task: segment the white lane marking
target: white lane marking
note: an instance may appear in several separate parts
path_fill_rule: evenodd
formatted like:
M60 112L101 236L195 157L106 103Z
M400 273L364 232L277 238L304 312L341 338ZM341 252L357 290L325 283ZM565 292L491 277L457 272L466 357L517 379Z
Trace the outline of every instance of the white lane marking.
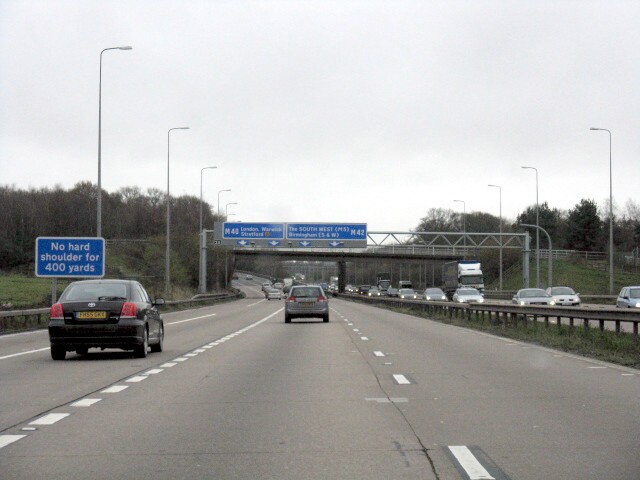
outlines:
M43 329L35 330L31 331L23 332L20 332L0 335L0 340L7 338L8 338L21 335L28 335L37 333L41 333L45 334L48 333L46 328Z
M246 307L251 307L260 303L264 302L267 299L263 299L259 301L249 305Z
M37 431L37 428L35 427L25 427L21 428L21 431Z
M398 384L403 385L411 384L411 382L407 379L405 375L399 374L393 374L393 377Z
M36 349L13 354L7 355L0 357L0 360L2 360L10 358L28 354L40 352L51 349L49 348L51 347L46 347L44 348Z
M161 365L160 368L169 368L174 366L178 363L172 362L168 362Z
M369 340L368 337L363 337L365 336L361 337L360 336L361 340L365 341Z
M139 375L140 376L135 376L130 378L126 380L126 382L137 383L142 381L148 378L147 376Z
M180 362L183 362L188 360L188 358L182 357L178 357L180 358L176 358L172 361Z
M179 324L196 320L209 317L215 316L218 314L213 313L211 314L205 315L191 318L183 320L167 323L167 325L172 325Z
M469 477L470 480L495 480L476 458L470 450L465 446L449 446L448 448L458 461Z
M152 375L160 373L164 371L164 370L160 368L155 368L157 369L152 369L145 372L141 375Z
M386 355L381 351L374 351L373 354L377 357L383 357Z
M206 345L202 347L204 349L208 349L213 348L212 345Z
M352 330L355 332L359 332L359 329L355 328Z
M187 357L194 357L198 355L197 353L188 353L183 356Z
M97 398L85 398L72 403L71 406L74 407L88 407L102 400L103 399Z
M586 368L590 369L605 369L608 367L602 366L590 366Z
M119 393L129 387L125 385L114 385L103 390L99 393Z
M391 362L385 362L384 365L393 365L393 363Z
M635 374L631 373L622 373L621 376L635 376Z
M25 437L27 436L25 435L0 435L0 449Z
M204 353L206 350L202 348L201 348L194 350L193 353Z
M366 401L374 401L378 403L408 403L408 399L403 397L391 397L389 398L384 397L380 398L365 398Z
M37 419L29 423L29 425L50 425L55 423L65 418L71 414L68 413L51 413Z

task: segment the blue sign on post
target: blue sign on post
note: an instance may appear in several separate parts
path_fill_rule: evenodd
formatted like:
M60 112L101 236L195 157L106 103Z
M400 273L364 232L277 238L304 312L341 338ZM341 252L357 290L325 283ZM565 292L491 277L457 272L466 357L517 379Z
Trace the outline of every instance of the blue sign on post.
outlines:
M233 223L225 222L223 225L223 239L263 239L272 240L270 239L280 240L284 239L284 223L242 223L244 222Z
M327 240L331 241L348 240L356 240L367 241L367 224L352 224L298 223L287 223L287 239L304 240Z
M65 277L69 278L96 277L103 277L105 273L105 243L104 238L94 237L37 237L36 242L36 253L35 257L36 271L36 277Z

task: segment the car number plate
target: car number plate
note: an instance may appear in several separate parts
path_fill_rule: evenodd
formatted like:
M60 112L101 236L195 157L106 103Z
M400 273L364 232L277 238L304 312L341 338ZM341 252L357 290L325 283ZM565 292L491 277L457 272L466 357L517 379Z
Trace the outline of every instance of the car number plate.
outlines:
M103 311L86 311L82 312L77 312L77 318L80 319L103 319L107 318L107 312Z

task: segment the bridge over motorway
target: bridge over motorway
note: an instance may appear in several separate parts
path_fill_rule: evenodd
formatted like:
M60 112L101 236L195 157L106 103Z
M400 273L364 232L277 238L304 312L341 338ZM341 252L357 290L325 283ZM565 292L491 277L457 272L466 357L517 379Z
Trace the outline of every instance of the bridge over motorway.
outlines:
M338 266L339 288L343 292L347 271L347 262L355 260L374 260L378 261L411 262L430 260L446 261L462 259L468 256L472 256L480 249L499 249L502 260L502 249L516 249L522 252L523 285L528 288L529 278L530 233L487 233L376 231L367 232L366 246L359 248L352 248L343 246L329 247L302 247L292 242L278 242L278 246L271 246L267 242L251 241L229 245L220 245L220 241L211 235L215 230L204 230L201 239L200 272L200 293L206 292L206 264L207 252L210 248L223 249L232 254L228 256L227 272L232 272L235 266L236 258L258 256L286 261L297 260L336 262Z

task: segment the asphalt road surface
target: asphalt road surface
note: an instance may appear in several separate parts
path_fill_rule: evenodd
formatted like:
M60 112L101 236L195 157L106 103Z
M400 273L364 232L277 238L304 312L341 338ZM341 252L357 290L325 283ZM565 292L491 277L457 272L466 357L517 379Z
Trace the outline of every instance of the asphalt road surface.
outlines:
M265 301L256 282L241 281L246 300L163 315L166 328L165 351L137 360L128 352L92 350L86 355L69 354L64 362L50 360L46 331L0 337L0 479L118 479L141 478L168 479L529 479L640 479L640 375L637 371L343 300L331 299L331 323L313 319L284 324L283 301Z

